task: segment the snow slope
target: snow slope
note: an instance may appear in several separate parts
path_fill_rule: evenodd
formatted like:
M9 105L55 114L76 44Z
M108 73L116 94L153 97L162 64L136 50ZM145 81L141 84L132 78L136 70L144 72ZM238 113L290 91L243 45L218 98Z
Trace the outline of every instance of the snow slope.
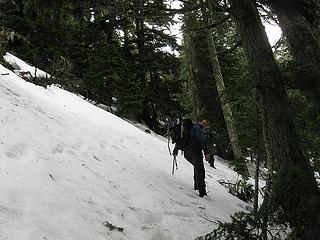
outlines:
M173 177L171 174L172 160L168 153L166 140L144 132L114 115L92 105L75 95L53 86L47 89L28 83L0 65L0 240L104 240L108 239L139 240L160 240L191 239L210 232L214 225L205 219L225 221L229 219L229 215L244 208L246 204L231 195L216 180L222 178L228 180L234 179L237 175L221 162L217 161L216 170L206 166L206 177L209 193L208 199L198 198L197 192L193 191L192 167L180 155L178 159L179 169ZM107 223L124 229L111 229Z
M9 63L15 69L14 72L18 75L20 75L24 73L30 73L31 76L35 77L49 77L51 76L47 73L35 67L33 67L28 64L24 61L20 59L12 54L7 52L3 57L5 61Z

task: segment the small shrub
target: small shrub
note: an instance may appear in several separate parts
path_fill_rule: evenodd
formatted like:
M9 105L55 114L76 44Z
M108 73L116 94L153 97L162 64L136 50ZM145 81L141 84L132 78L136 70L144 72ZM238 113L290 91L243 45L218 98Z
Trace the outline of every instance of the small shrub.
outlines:
M267 239L278 240L293 240L290 238L288 238L288 227L285 225L276 225L271 222L267 224L264 223L264 219L265 219L263 215L257 215L252 212L239 212L231 216L231 222L225 223L218 221L218 227L210 233L206 235L196 238L196 240L263 240Z
M246 202L248 202L253 201L254 193L254 188L252 184L248 182L248 179L238 178L236 182L234 183L227 181L227 182L221 179L217 181L227 188L231 194Z

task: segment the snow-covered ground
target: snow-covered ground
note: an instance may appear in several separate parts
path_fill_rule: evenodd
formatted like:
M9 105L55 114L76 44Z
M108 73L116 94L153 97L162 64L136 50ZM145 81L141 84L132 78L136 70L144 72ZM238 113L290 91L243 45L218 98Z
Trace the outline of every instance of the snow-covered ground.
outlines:
M12 54L7 52L3 57L5 61L9 63L15 70L14 71L17 75L22 76L24 76L28 78L31 77L49 77L51 76L47 73L35 67L33 67L28 64L24 61L20 59Z
M179 155L178 160L178 170L171 176L172 160L168 153L166 139L145 132L125 121L87 102L73 94L53 86L46 89L26 82L0 64L0 240L119 240L162 240L191 239L210 232L215 226L206 219L226 221L233 212L244 210L246 204L228 193L226 189L217 182L218 179L233 180L237 175L221 161L216 161L217 169L213 169L206 163L206 180L209 192L207 198L199 198L193 189L192 166ZM112 229L108 223L123 229Z

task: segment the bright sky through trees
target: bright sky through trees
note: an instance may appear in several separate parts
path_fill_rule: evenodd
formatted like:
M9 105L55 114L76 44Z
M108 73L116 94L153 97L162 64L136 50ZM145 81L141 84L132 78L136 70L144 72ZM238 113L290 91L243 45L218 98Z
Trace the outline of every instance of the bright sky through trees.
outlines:
M269 41L272 47L280 38L282 33L280 27L274 24L272 24L264 22L263 24L264 24Z
M276 23L271 24L267 22L263 21L269 41L272 47L280 38L282 33L280 27L276 25ZM172 35L176 35L179 45L181 42L182 37L181 28L181 21L178 19L181 17L177 16L175 18L177 22L175 25L171 26L170 31L170 32ZM181 4L181 2L177 0L172 0L174 1L168 1L171 5L170 4L171 8L174 8L179 9Z

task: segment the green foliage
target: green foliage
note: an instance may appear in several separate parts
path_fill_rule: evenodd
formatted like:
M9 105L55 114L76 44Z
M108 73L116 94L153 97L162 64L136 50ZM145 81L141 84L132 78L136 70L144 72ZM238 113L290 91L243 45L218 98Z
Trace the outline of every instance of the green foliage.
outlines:
M320 119L320 114L319 107L315 105L313 101L310 101L311 95L310 98L298 90L289 90L289 97L291 104L291 108L292 108L291 112L295 119L295 123L296 123L299 134L302 139L303 148L308 158L314 161L315 166L318 166L320 161L320 127L319 123Z
M230 193L240 199L246 202L250 202L252 201L254 196L254 192L253 185L250 183L249 183L247 178L240 177L239 179L239 176L235 183L229 182L227 182L221 179L218 181L219 183L227 188L229 192Z
M315 186L310 186L307 172L299 167L289 166L287 170L279 172L273 177L271 194L270 198L265 199L258 212L239 212L231 216L231 222L223 223L217 221L218 227L210 233L196 239L199 240L253 239L260 240L270 239L287 240L296 240L305 239L306 235L312 239L318 239L318 232L314 230L320 225L320 199ZM237 189L237 185L231 183L221 182L231 190ZM303 196L310 196L307 198Z
M121 52L120 44L114 41L110 43L108 43L107 35L103 34L99 37L93 48L92 55L88 60L87 67L83 71L83 77L85 84L85 88L87 92L86 97L95 101L101 103L108 105L112 105L113 101L112 99L115 95L116 87L120 80L125 77L124 61L121 55L120 50Z
M187 114L194 119L207 118L217 135L215 140L219 156L229 158L231 152L226 128L210 65L207 32L213 31L224 81L243 148L251 154L257 155L257 144L259 121L255 102L255 86L249 74L243 51L239 49L231 50L239 41L233 22L229 20L211 30L206 28L206 24L218 22L227 15L222 12L203 10L207 6L201 5L194 8L200 1L192 1L192 10L185 14L184 39L183 50L179 58L163 49L168 46L178 51L178 46L174 38L165 32L173 22L173 14L169 11L165 11L167 1L97 0L72 1L34 0L0 1L0 54L9 49L21 58L54 75L44 84L55 83L69 90L77 92L98 103L117 106L119 115L146 123L151 129L161 133L165 131L162 126L168 119ZM279 172L273 180L273 200L258 216L252 213L238 213L232 216L232 223L219 223L219 226L208 239L264 239L266 232L273 235L273 239L281 239L288 225L296 227L288 238L298 239L309 225L319 225L320 208L318 195L307 199L299 197L312 190L304 176L306 170L288 167L287 171ZM301 137L306 154L314 163L316 169L320 169L320 106L315 105L313 99L319 97L305 91L288 90L293 115ZM311 77L303 68L311 67L293 61L286 50L276 53L287 81L285 85L290 86L296 84L293 80L299 72L306 73L304 77ZM230 193L247 202L251 202L253 195L253 187L247 180L242 178L235 183L220 182L229 188ZM234 165L239 172L243 171L243 165Z
M231 217L231 223L225 223L219 222L219 227L214 232L214 239L226 239L252 240L256 240L260 238L261 239L259 236L259 232L256 232L256 228L257 222L253 215L242 212L240 212L235 214L235 215ZM251 230L254 229L254 231Z
M25 4L21 3L18 7L9 12L6 18L1 19L1 24L11 28L18 33L25 37L28 41L23 41L19 39L15 39L9 43L8 48L17 54L23 59L46 71L52 59L62 56L68 56L68 50L71 49L74 42L74 37L78 32L73 28L65 24L65 21L61 20L46 19L36 13L36 9L33 11L24 11Z
M223 75L225 80L227 92L230 97L231 106L233 111L234 118L236 123L240 141L243 149L255 149L257 140L257 109L255 101L255 87L247 71L247 66L244 60L244 56L242 51L238 50L232 54L228 54L221 57L221 67Z
M182 60L183 68L182 77L186 80L184 92L187 97L183 101L191 117L196 120L199 120L203 118L209 120L210 126L217 134L214 141L217 146L217 155L227 159L232 158L229 147L230 143L226 126L216 85L215 77L213 74L213 69L211 60L209 56L209 40L208 29L202 27L206 25L206 24L200 11L197 10L190 12L184 16L184 25L183 30L184 34L183 55Z
M293 117L306 155L308 159L313 161L315 169L316 170L320 169L318 166L320 165L320 128L318 123L320 119L320 92L316 88L312 89L306 88L307 84L316 84L311 82L316 78L309 75L313 72L309 70L308 63L299 62L293 59L288 48L288 44L286 40L282 38L280 46L277 52L277 58L284 76L285 76L285 84L288 88L288 95L291 109L290 110Z
M137 120L138 116L144 104L143 100L144 98L144 94L141 90L140 82L138 80L135 76L134 74L128 74L127 78L120 81L120 86L118 90L118 92L119 100L118 98L119 112L120 116L129 117L127 118Z
M0 60L2 63L2 59L1 59L5 52L7 45L9 41L13 41L14 39L18 39L24 41L25 41L25 38L22 36L16 33L9 28L6 28L2 27L2 29L0 24L0 27Z
M74 75L73 70L74 67L72 63L69 59L65 59L61 57L62 58L56 58L52 60L52 61L48 67L49 71L52 75L49 77L44 77L41 79L36 79L38 78L33 79L33 83L38 84L36 83L40 83L45 84L45 86L53 84L59 85L62 88L74 93L80 93L83 88L83 82L78 78Z
M270 206L270 211L277 214L274 221L279 224L284 224L289 223L293 230L292 235L294 239L301 239L302 236L306 236L305 234L309 227L315 227L320 225L320 198L318 192L317 186L313 186L309 184L311 175L306 170L296 166L288 166L287 169L276 174L273 179L272 192L273 190L272 200ZM307 196L309 197L302 197Z
M306 239L305 236L308 236L313 239L317 239L319 234L315 231L320 223L320 200L319 196L316 192L314 186L310 186L308 178L305 171L298 167L288 166L287 171L277 173L273 179L271 197L269 202L266 198L258 212L239 212L231 216L231 222L224 223L218 222L218 227L210 233L204 236L197 238L197 240L205 240L248 239L263 240L267 239L290 240L295 240ZM237 185L224 182L221 183L226 186L231 190L236 189ZM307 198L301 198L301 196L310 196Z
M248 170L246 164L246 159L242 158L240 159L234 159L230 160L229 165L230 163L230 165L233 169L236 172L245 178L249 177L248 176Z
M241 48L237 48L232 51L229 50L231 49L239 43L239 37L235 34L236 30L233 22L229 20L217 27L214 31L215 41L219 58L220 65L225 84L227 94L228 94L240 141L242 148L248 157L251 152L256 152L257 144L257 109L255 101L255 85L252 78L249 76L248 68L243 50Z
M195 93L195 85L193 80L194 76L193 75L191 58L189 53L186 48L188 47L184 44L183 43L180 58L181 65L180 78L183 83L182 86L182 91L180 95L179 96L179 100L181 103L186 112L184 113L187 115L192 119L197 119L199 118L198 113L198 98L196 94Z
M279 240L294 240L291 238L287 238L287 234L288 230L287 226L283 225L277 225L270 222L266 225L264 221L265 219L263 215L258 214L258 215L252 212L238 212L231 216L231 222L224 223L219 221L217 222L218 226L214 231L206 235L196 238L196 240L236 240L264 240L268 239Z
M189 83L186 95L189 96L184 102L192 116L197 116L194 118L204 118L208 119L212 128L217 134L215 141L217 147L217 151L219 156L229 159L233 159L229 138L221 108L221 104L218 95L210 61L208 57L208 44L207 31L213 31L221 69L226 91L236 125L240 140L240 144L243 148L248 156L257 150L257 111L255 101L255 87L248 73L248 69L243 51L239 49L233 49L239 41L234 24L230 19L226 21L212 30L204 28L207 24L218 22L225 18L225 14L213 11L207 12L208 22L205 21L200 11L196 11L186 14L184 19L185 23L184 30L184 54L182 59L184 66L183 76ZM186 74L188 70L190 74Z
M9 27L29 41L18 39L9 42L8 49L24 60L54 75L59 74L53 79L62 86L60 79L65 78L68 74L71 79L81 79L81 89L77 89L78 93L96 102L109 105L115 104L122 116L145 122L152 130L160 130L160 123L175 112L182 111L178 98L182 83L178 75L179 63L177 57L166 52L163 48L167 46L177 49L176 39L163 31L172 23L172 15L162 10L167 6L161 1L140 1L118 0L68 1L17 0L15 1L1 2L0 7L6 11L1 12L0 26ZM71 72L62 77L55 66L62 59L71 64Z

